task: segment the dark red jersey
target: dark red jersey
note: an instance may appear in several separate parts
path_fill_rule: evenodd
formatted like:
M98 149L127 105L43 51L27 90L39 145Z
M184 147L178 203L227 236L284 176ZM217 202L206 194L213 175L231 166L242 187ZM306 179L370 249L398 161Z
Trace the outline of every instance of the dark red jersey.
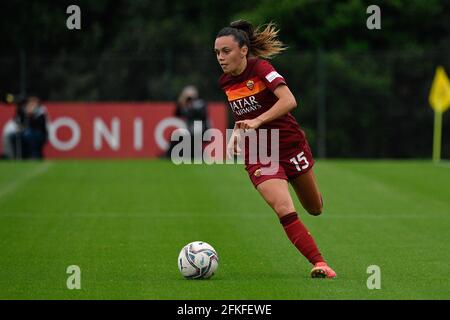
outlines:
M247 62L247 67L240 75L234 76L227 74L223 74L219 80L219 84L226 94L234 117L236 121L255 118L267 111L276 103L278 99L274 92L277 86L282 85L286 85L286 81L273 67L268 61L257 58L250 58ZM261 126L260 129L279 129L280 149L280 153L287 152L293 146L303 145L305 141L305 136L294 117L289 113L283 116Z

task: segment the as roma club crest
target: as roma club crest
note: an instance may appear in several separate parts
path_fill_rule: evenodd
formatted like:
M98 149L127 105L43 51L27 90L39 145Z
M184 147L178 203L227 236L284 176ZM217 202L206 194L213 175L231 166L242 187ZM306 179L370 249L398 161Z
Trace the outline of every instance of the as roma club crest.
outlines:
M246 84L246 85L249 90L253 90L254 86L254 81L252 80L248 80Z
M256 177L260 177L262 173L262 170L261 169L257 169L254 173L255 178Z

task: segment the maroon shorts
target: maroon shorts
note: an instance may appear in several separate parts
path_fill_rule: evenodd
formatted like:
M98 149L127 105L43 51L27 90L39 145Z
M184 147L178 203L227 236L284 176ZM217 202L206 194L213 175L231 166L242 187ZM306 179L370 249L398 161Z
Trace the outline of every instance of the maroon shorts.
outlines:
M254 164L246 164L246 169L252 182L255 187L266 180L275 179L283 179L288 181L294 179L300 175L305 173L313 167L314 163L311 150L306 139L305 142L297 147L291 148L287 151L280 151L278 166L278 168L275 172L268 174L264 174L262 168L268 167L271 165L258 163Z

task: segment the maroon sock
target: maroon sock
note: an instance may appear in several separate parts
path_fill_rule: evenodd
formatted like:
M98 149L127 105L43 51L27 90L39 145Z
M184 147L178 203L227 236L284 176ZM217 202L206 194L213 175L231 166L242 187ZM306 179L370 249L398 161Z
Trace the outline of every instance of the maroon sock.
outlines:
M307 229L299 219L296 212L293 212L279 219L287 235L290 240L296 247L313 265L318 262L326 262L321 255L313 238Z

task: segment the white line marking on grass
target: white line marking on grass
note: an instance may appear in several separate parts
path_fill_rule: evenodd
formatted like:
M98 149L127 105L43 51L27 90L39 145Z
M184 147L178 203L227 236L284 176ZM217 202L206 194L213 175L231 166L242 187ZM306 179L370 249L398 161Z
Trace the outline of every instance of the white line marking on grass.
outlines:
M260 219L270 220L274 219L271 215L257 214L253 213L249 214L215 214L215 215L204 213L179 213L169 212L171 213L139 212L134 213L126 212L50 212L3 212L0 218L14 217L21 218L49 218L54 217L71 219L76 218L89 218L122 219L137 218L135 219L148 218L175 219L188 219L205 217L216 218L234 218L239 217L243 219ZM390 214L386 213L374 214L349 214L327 213L320 217L310 217L313 220L325 218L338 219L375 220L380 219L450 219L450 215L445 213L437 214ZM303 217L307 214L305 213Z
M450 161L443 161L445 162L441 162L434 164L435 166L443 168L448 168L449 170L450 166Z
M366 220L379 219L446 219L450 218L450 216L444 213L440 214L426 214L428 213L420 214L393 214L385 213L377 214L379 213L367 214L360 214L362 215L354 214L336 214L330 213L328 214L324 214L324 217L330 218L343 219L359 219L363 220L368 219Z
M20 187L26 182L43 174L48 171L52 164L51 162L44 162L44 163L34 169L27 172L22 176L18 177L9 183L4 186L0 188L0 199L7 195L16 190Z

